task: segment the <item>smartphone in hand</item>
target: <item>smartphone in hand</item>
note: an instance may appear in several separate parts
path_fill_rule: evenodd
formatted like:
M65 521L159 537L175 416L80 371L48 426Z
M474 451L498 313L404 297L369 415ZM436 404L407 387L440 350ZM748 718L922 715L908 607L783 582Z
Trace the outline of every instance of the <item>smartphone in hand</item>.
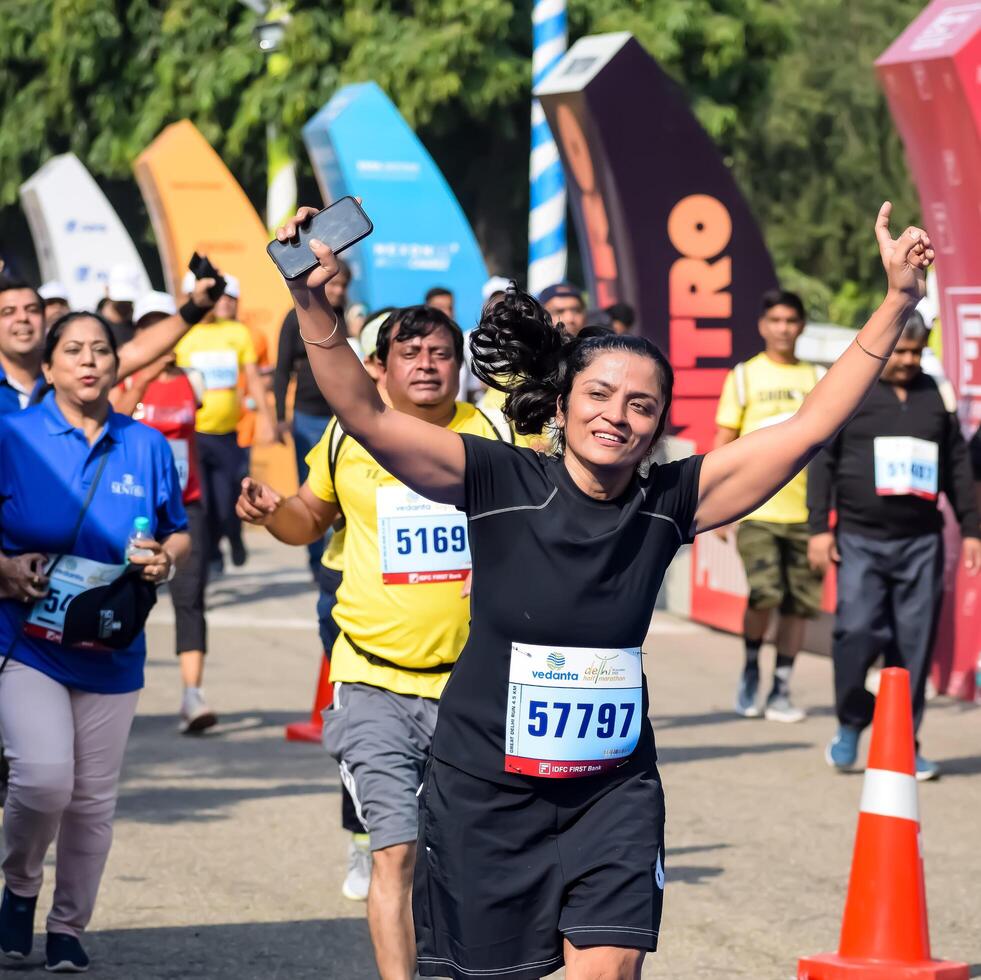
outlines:
M309 240L316 239L323 241L336 255L372 233L373 224L354 197L346 196L309 218L305 224L299 228L296 240L283 243L274 239L267 247L267 251L285 278L292 279L304 274L317 265L317 260L309 246Z
M225 279L221 276L207 257L199 255L195 250L187 266L196 279L211 278L215 280L215 284L208 289L208 295L215 303L223 295L226 284Z

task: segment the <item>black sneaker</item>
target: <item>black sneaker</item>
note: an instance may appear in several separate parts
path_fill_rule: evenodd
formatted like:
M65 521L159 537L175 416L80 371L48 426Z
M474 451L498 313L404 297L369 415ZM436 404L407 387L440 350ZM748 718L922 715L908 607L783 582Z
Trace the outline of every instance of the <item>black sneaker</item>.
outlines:
M45 969L50 972L76 973L88 971L90 961L80 942L76 937L66 934L49 932L47 936Z
M232 563L236 567L244 566L247 562L248 556L244 543L241 537L230 540L230 546Z
M27 898L16 895L4 886L0 906L0 951L10 959L19 960L26 958L32 952L34 927L34 918L37 901L37 896Z

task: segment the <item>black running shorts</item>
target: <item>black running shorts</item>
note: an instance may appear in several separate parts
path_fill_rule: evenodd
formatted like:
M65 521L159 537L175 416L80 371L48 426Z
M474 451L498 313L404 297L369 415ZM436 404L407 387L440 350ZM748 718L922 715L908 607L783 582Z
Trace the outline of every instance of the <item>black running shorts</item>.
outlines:
M655 763L627 763L637 771L613 783L608 777L561 780L530 780L527 786L506 786L488 782L434 759L429 762L420 801L420 832L413 896L419 972L422 976L453 977L457 980L535 980L563 966L563 936L577 947L605 945L655 951L662 910L664 877L663 866L664 796Z

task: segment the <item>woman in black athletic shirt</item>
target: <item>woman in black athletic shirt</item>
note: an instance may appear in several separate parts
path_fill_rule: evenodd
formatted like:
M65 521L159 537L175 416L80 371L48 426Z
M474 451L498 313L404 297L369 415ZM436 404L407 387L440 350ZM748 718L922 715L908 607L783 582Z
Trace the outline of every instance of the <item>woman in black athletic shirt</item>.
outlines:
M668 418L673 377L670 365L648 340L592 332L568 339L530 296L513 291L483 319L471 342L476 375L508 392L504 410L522 433L538 432L553 419L558 441L553 456L461 435L387 408L338 328L322 287L337 271L337 261L323 245L311 243L320 265L290 284L313 371L344 428L385 467L421 495L467 512L473 568L471 635L444 693L422 800L414 905L421 975L534 980L565 964L569 980L639 977L645 951L656 949L664 882L663 803L640 655L664 572L679 547L700 532L741 518L787 482L854 412L876 380L923 288L933 251L925 232L910 228L896 241L888 234L889 204L885 204L875 226L889 286L884 302L792 419L751 434L702 457L656 466L651 454ZM414 384L431 384L429 356L420 348ZM306 208L276 234L285 242L315 210Z

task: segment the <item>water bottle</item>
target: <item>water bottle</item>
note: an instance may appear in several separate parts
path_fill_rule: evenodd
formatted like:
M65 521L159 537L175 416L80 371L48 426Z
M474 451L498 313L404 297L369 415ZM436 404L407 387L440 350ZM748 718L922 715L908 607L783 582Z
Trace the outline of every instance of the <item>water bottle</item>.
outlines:
M151 557L154 553L151 549L138 547L138 543L152 538L149 517L138 517L134 520L132 530L128 538L126 548L126 557L127 561L136 556L143 557Z

